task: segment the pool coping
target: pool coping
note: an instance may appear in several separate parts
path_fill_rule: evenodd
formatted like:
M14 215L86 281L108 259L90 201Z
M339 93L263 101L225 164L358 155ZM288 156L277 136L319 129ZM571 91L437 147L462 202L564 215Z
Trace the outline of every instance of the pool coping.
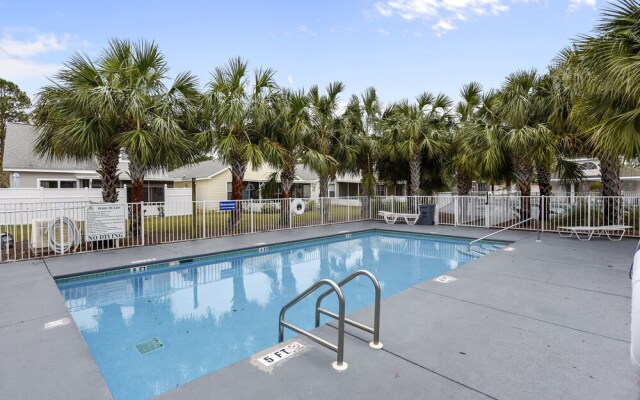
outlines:
M128 265L123 265L77 274L60 275L53 277L57 284L62 284L89 279L96 279L128 274L132 272L148 272L166 269L179 269L185 263L208 261L216 261L243 255L249 256L276 252L284 248L291 247L312 245L320 241L359 238L351 235L389 234L403 235L417 237L440 238L447 240L461 240L466 241L471 239L459 236L412 232L374 228L354 231L349 233L341 233L283 242L245 247L232 250L225 250L182 258L172 258L152 261L154 263L141 263L134 266ZM507 245L514 242L507 240L483 240L477 243L503 244ZM485 255L479 253L476 258Z

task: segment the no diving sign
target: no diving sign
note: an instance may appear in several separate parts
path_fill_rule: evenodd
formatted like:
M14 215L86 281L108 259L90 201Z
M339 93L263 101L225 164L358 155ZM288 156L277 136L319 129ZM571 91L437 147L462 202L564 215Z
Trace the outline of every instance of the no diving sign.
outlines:
M303 350L305 346L298 342L293 342L278 349L260 357L257 360L263 365L269 367L289 357L294 354Z

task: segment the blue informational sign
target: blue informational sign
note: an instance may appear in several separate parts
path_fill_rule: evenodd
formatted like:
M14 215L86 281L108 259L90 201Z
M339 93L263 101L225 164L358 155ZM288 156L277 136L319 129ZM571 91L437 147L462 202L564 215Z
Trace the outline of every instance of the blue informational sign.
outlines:
M222 211L232 211L236 210L236 201L220 201L219 206L219 210Z

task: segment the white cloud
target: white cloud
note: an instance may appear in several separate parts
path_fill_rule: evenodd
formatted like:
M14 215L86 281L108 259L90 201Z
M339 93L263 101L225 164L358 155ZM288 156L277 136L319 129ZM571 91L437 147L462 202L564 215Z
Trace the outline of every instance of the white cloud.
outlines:
M302 24L301 24L298 29L298 31L304 33L316 37L317 35L318 34L308 28L306 25Z
M509 12L509 3L517 2L522 3L534 3L539 0L383 0L375 3L374 8L376 13L383 17L389 17L396 16L406 20L414 20L437 21L432 27L439 35L456 28L454 21L465 21L474 17L480 17L490 15L500 15ZM596 0L570 0L580 2L592 2Z
M387 36L391 35L391 32L380 28L381 29L377 29L377 32L383 35Z
M19 57L29 57L48 52L53 51L66 49L73 38L70 34L65 34L60 37L52 33L47 34L35 34L35 36L27 39L16 39L9 34L4 34L0 39L0 51L10 56Z
M294 81L291 75L288 75L287 78L288 84L291 84L289 85L293 84Z
M570 0L569 3L568 11L571 12L577 11L580 7L585 6L591 7L595 9L596 7L596 0Z
M78 47L84 47L88 44L69 34L42 33L32 28L6 28L0 31L0 72L3 78L12 81L29 93L35 91L46 82L46 77L50 77L60 69L61 65L50 61L47 56L54 52L67 52ZM57 55L54 59L61 59Z

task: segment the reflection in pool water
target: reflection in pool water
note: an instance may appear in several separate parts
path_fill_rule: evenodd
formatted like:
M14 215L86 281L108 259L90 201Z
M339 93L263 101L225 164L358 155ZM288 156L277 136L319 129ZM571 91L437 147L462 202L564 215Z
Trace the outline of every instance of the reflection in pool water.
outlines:
M325 242L280 248L268 253L199 260L176 267L58 284L67 304L115 399L143 399L165 391L249 356L276 343L278 314L285 303L319 279L329 278L337 281L357 269L368 269L380 280L383 298L473 260L465 240L392 234L366 233L347 239L328 238ZM373 291L369 281L361 276L344 289L348 313L372 303ZM309 298L289 311L287 319L302 327L313 327L313 298ZM141 355L136 349L136 345L157 337L163 345L160 349ZM325 303L328 309L336 305L331 295ZM489 249L496 250L501 246L487 245Z

